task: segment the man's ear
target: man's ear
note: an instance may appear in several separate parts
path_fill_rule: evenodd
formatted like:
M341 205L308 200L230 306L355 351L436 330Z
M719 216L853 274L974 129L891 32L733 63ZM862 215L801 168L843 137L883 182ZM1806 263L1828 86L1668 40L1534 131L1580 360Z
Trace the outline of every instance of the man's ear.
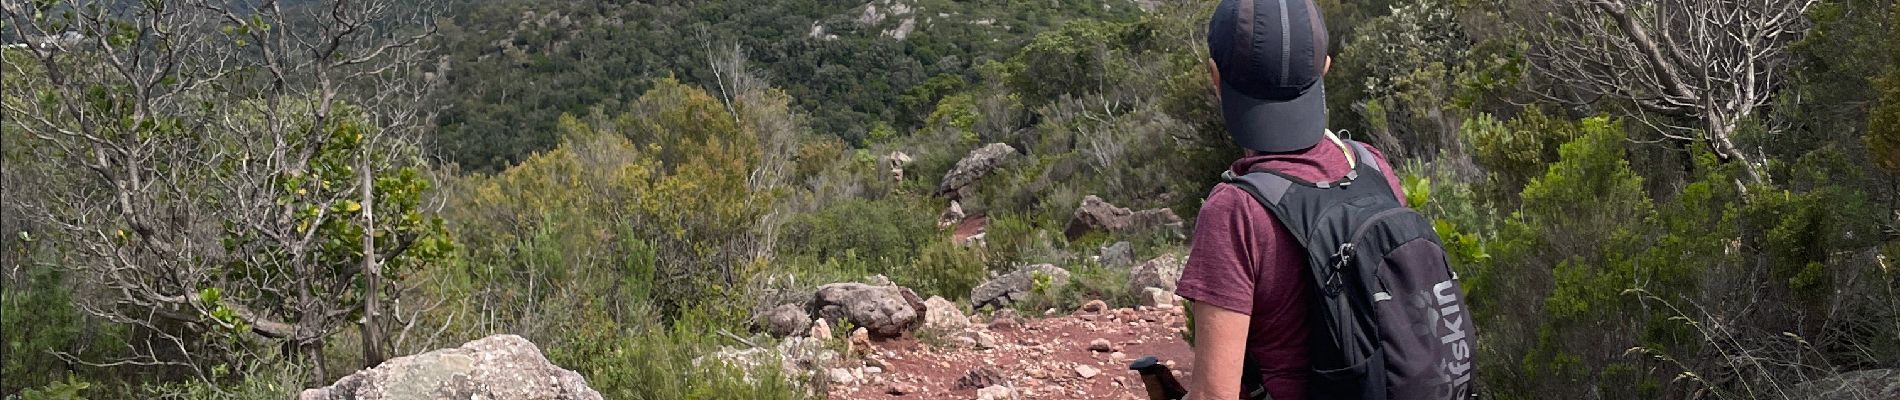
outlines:
M1208 58L1207 64L1210 75L1210 87L1218 101L1220 97L1221 76L1216 63L1213 58Z

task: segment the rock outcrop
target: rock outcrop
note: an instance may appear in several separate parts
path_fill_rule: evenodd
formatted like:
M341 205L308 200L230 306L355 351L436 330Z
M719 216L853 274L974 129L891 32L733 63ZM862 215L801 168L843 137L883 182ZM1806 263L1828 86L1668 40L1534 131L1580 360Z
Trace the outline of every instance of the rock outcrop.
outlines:
M1034 264L1020 267L1009 273L996 277L984 282L972 290L970 298L973 306L978 309L989 307L1006 307L1012 303L1023 299L1034 290L1037 275L1046 276L1052 286L1066 283L1070 277L1070 271L1048 264Z
M516 335L495 335L467 343L457 348L440 350L387 360L377 367L356 372L327 387L302 391L298 398L302 400L458 399L531 400L595 400L603 398L578 373L555 366L547 360L533 343Z
M1181 258L1171 254L1164 254L1139 265L1131 270L1129 287L1131 291L1138 292L1146 288L1159 288L1171 293L1177 290L1177 284L1183 272L1185 261Z
M855 326L866 328L873 336L882 338L897 337L911 330L920 324L927 310L926 305L912 290L894 285L879 285L846 282L823 285L815 292L809 307L811 314L828 321L834 327L841 321L848 321Z
M1113 205L1094 195L1086 196L1075 212L1064 233L1069 239L1073 240L1093 231L1117 232L1162 229L1177 237L1183 236L1183 221L1170 209L1164 208L1136 211Z
M802 381L816 371L823 370L837 364L841 358L838 352L826 346L822 340L805 337L790 337L780 342L775 348L725 348L695 360L695 364L713 360L727 364L744 372L744 378L751 382L755 378L753 374L772 360L779 361L780 376L795 382Z
M913 158L908 154L901 151L894 151L879 158L880 165L884 166L892 178L893 182L900 183L904 180L904 168L908 165L913 162Z
M1789 399L1840 400L1880 399L1900 399L1900 369L1877 369L1848 372L1825 378L1796 385L1787 392Z
M967 196L975 183L995 170L1005 161L1016 153L1016 149L1004 143L993 143L972 151L945 174L936 193L953 200L961 199Z

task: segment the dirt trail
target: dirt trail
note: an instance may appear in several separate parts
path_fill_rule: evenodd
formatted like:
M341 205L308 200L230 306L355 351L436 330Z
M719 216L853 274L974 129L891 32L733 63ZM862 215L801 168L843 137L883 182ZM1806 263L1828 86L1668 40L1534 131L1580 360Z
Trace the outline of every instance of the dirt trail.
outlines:
M863 376L856 383L833 385L828 391L830 399L976 399L980 387L1007 386L1017 399L1145 399L1139 377L1125 367L1132 360L1149 354L1174 363L1176 371L1185 379L1191 363L1191 351L1178 333L1186 321L1179 308L1147 309L1108 309L1013 322L1008 321L975 325L959 335L973 339L947 340L937 347L914 339L893 340L874 344L875 350L865 357L868 367L853 371ZM973 346L975 336L989 335L982 344Z

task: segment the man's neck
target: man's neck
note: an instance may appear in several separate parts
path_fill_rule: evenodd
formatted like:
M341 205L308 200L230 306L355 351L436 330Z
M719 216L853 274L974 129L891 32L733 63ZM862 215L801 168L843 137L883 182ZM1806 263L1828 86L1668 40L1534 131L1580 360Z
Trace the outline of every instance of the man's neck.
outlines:
M1330 129L1325 132L1325 138L1339 148L1345 155L1350 167L1357 167L1356 153L1341 139L1334 134ZM1244 149L1243 155L1249 157L1270 154L1249 149Z

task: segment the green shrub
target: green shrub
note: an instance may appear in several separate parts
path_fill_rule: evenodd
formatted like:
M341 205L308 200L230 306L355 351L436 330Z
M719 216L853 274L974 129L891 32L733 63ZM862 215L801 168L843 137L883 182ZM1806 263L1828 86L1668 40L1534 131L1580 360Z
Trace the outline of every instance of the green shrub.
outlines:
M838 258L848 252L867 261L900 264L910 263L917 255L926 242L944 240L934 226L936 212L908 206L902 198L892 197L878 200L851 198L832 203L815 213L799 216L788 229L786 253L811 255L819 259Z
M1105 267L1093 262L1087 262L1067 267L1071 275L1067 281L1056 282L1045 276L1038 274L1035 288L1027 299L1013 303L1012 307L1030 315L1038 315L1045 310L1052 309L1065 313L1073 310L1090 300L1102 300L1111 307L1132 307L1139 304L1138 293L1130 289L1130 268Z
M940 238L925 245L916 261L903 269L891 271L888 275L896 282L919 291L922 296L938 295L951 299L966 298L971 290L985 279L987 270L980 250L952 243L947 239Z
M805 389L782 376L774 359L763 362L766 367L747 372L723 363L699 358L724 345L735 345L717 333L724 324L687 314L669 325L617 325L604 318L592 318L597 322L568 332L573 336L564 346L547 348L549 359L556 364L577 371L587 378L589 385L610 399L650 400L699 399L804 399Z

